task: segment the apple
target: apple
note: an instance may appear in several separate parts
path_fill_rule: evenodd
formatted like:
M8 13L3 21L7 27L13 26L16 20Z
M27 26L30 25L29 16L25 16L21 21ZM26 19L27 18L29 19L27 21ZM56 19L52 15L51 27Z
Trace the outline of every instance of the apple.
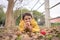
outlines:
M42 35L46 35L46 31L45 30L41 30L40 32Z

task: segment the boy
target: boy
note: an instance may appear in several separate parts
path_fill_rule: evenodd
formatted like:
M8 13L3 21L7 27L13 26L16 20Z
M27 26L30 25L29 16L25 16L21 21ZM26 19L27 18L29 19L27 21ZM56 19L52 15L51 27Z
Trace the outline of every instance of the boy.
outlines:
M25 32L23 31L28 32L39 32L40 30L40 29L37 23L34 19L30 13L24 13L22 17L22 19L19 24L19 28L20 32Z

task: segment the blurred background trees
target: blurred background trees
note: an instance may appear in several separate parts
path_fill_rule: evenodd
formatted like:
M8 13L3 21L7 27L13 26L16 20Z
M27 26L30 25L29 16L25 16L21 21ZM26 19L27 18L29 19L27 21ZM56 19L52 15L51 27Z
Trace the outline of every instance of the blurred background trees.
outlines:
M25 8L19 10L17 10L16 9L14 14L16 15L14 15L16 19L14 20L16 20L16 24L19 24L21 17L22 19L22 14L27 12L31 12L31 11ZM39 18L40 20L39 24L44 23L44 15L36 10L33 10L33 12L32 10L33 16L38 23Z
M0 26L5 24L5 14L3 10L3 6L1 4L0 7Z

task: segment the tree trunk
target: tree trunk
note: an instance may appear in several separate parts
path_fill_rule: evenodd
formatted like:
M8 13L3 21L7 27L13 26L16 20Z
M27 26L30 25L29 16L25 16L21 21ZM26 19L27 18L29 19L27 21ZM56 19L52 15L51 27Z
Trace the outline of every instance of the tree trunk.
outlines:
M8 0L8 6L7 10L6 15L5 27L8 27L6 28L10 27L14 27L15 26L13 13L14 1L15 0Z

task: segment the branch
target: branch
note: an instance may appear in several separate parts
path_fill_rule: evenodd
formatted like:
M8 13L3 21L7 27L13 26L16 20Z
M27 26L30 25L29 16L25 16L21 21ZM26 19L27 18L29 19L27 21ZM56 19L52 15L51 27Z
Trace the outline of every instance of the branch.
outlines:
M6 0L8 1L10 0Z
M21 2L24 0L19 0Z
M15 0L14 4L15 4L17 0Z

